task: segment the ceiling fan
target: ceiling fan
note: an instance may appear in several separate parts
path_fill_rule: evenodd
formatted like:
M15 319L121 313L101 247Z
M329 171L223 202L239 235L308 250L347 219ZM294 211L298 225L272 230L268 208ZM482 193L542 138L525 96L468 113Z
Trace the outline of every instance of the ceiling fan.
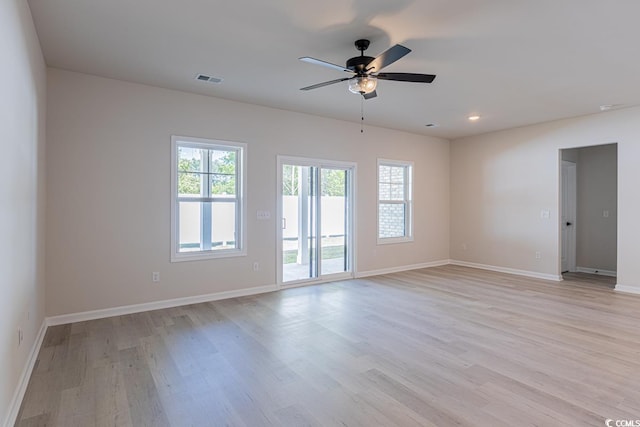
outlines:
M385 51L375 58L364 55L364 51L369 47L370 41L366 39L360 39L355 42L356 48L360 51L360 55L347 60L345 67L310 57L301 57L300 60L308 63L315 64L350 73L351 76L312 85L299 89L306 91L349 80L349 89L352 93L361 94L366 100L376 97L377 80L387 80L423 83L430 83L435 79L436 75L411 73L382 73L381 70L408 54L411 50L401 45L397 44Z

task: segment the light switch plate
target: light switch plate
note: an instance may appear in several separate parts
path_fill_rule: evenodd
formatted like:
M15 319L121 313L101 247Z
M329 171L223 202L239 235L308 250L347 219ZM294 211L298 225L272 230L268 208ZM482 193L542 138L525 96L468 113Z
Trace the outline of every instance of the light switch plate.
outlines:
M257 219L260 220L269 220L271 217L270 211L258 210L257 213Z

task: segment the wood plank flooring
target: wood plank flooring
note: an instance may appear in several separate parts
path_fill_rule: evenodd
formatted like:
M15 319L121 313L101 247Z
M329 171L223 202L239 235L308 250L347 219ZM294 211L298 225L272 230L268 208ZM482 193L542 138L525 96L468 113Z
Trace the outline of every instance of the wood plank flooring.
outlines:
M52 327L48 330L20 411L17 426L368 426L604 426L604 419L640 419L640 297L615 293L604 280L574 274L557 283L453 266L448 266L299 288L272 293Z

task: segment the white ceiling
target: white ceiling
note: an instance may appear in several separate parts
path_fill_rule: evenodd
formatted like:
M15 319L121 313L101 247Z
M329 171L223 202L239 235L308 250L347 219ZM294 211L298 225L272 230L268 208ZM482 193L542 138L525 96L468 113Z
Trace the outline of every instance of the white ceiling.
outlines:
M29 0L47 64L52 67L358 122L360 118L360 96L349 93L345 82L307 92L298 88L346 76L337 71L297 61L303 55L341 64L358 53L353 44L357 38L371 39L368 55L375 56L398 42L414 51L384 70L388 72L405 72L438 74L433 85L380 81L377 98L363 102L366 123L423 134L453 138L597 112L601 104L640 105L640 24L640 1L632 0L269 0ZM194 81L197 72L224 78L220 85ZM482 117L474 124L466 119L472 113ZM426 123L435 123L439 126L427 129Z

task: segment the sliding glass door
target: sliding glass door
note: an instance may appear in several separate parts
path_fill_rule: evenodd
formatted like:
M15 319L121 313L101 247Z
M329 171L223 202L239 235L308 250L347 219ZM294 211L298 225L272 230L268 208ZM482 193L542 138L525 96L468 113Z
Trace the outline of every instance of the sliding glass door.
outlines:
M317 260L315 256L317 245L317 228L316 224L317 210L316 184L317 180L317 168L309 166L304 166L289 164L283 164L282 169L282 194L281 198L282 214L282 250L283 282L306 280L317 277Z
M346 272L350 271L348 263L348 247L347 243L349 235L348 227L350 210L348 204L349 200L348 181L349 169L321 168L320 173L320 210L322 214L320 221L320 242L321 274L325 275Z
M279 157L279 210L282 222L279 237L280 246L279 267L279 278L281 284L287 285L342 276L350 277L352 270L352 183L355 166L351 164Z

